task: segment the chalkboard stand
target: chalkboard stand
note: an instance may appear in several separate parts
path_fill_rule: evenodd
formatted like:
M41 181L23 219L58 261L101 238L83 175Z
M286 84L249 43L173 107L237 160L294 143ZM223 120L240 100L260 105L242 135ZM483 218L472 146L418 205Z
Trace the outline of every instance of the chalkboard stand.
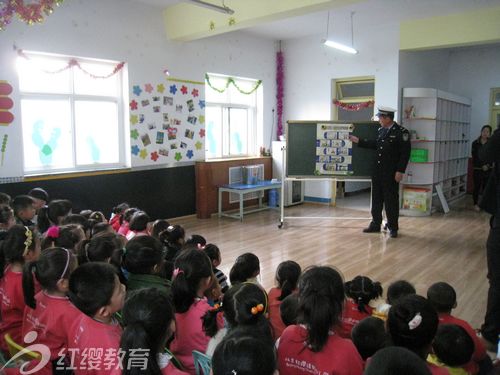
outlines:
M305 176L301 177L296 176L292 177L287 177L286 162L286 145L281 148L283 154L282 173L282 177L281 181L282 185L281 192L285 192L285 181L327 181L336 183L338 181L345 181L368 182L372 182L370 178L354 178L350 176L320 177ZM284 209L284 194L280 194L280 223L278 226L279 230L283 227L285 220L308 219L316 220L320 219L349 220L371 220L371 217L342 217L320 216L285 216ZM370 212L371 210L371 201L372 187L370 184Z

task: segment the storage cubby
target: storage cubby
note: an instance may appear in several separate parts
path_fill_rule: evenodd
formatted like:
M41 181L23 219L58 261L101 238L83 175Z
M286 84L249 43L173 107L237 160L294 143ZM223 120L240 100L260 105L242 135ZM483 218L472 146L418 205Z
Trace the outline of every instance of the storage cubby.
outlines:
M471 103L470 99L465 98L436 89L426 88L404 88L402 102L402 125L410 131L412 148L421 150L414 152L415 156L420 155L427 155L427 159L415 158L409 162L404 179L400 185L400 206L402 215L415 216L430 215L433 207L441 204L435 193L437 184L442 184L444 196L449 203L463 196L466 192L467 162L470 146L469 142ZM419 205L415 200L410 206L406 197L425 199L428 204ZM424 190L429 195L424 197ZM426 211L422 211L425 205Z

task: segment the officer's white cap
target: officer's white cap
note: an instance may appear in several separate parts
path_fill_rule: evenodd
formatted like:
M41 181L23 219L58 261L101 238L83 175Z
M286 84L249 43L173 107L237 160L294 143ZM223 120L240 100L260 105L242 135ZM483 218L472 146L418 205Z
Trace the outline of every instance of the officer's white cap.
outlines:
M394 114L397 110L393 108L385 106L378 106L377 109L378 109L378 113L375 115L377 116Z

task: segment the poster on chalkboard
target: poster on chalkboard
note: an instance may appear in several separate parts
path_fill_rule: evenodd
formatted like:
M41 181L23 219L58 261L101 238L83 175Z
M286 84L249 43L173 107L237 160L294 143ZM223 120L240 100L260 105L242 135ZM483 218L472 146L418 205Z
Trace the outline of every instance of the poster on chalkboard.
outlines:
M352 160L353 146L349 138L350 133L354 130L354 124L334 124L318 123L316 134L316 166L315 175L353 175L353 158Z

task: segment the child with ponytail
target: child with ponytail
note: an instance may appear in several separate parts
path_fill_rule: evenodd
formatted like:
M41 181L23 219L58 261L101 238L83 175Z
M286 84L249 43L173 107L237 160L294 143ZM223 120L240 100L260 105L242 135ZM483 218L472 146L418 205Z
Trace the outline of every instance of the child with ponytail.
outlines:
M365 276L356 276L354 279L345 283L345 293L348 298L345 303L338 334L342 337L347 338L351 338L351 332L354 326L359 323L363 319L372 315L373 309L369 304L369 302L382 296L383 292L382 285L378 282L374 282L369 278Z
M301 268L299 264L293 261L284 261L277 266L275 278L277 286L269 290L269 322L270 322L274 338L278 339L283 331L286 327L281 318L280 311L280 305L285 298L296 290L299 277L301 273Z
M43 251L39 259L25 265L23 272L23 288L26 305L24 312L22 331L23 338L28 332L37 332L36 344L45 344L50 350L50 359L53 363L48 363L43 369L38 370L37 374L53 374L51 369L56 367L60 351L68 347L67 333L79 312L68 299L67 295L69 284L69 277L71 273L77 266L76 257L68 250L64 248L50 248ZM41 285L42 291L35 294L35 281Z
M352 341L341 337L334 331L340 321L344 299L344 284L340 273L333 268L326 266L317 266L306 270L299 280L299 314L298 321L301 325L291 325L286 328L277 343L279 371L280 375L288 375L309 374L312 367L316 374L338 374L361 375L363 371L363 362Z
M172 352L180 361L186 370L191 374L195 374L192 352L194 350L205 352L210 338L203 330L202 325L202 318L211 308L207 301L203 296L210 286L212 282L213 275L211 263L208 257L203 251L196 249L188 249L181 252L175 261L171 291L173 303L176 311L175 317L177 325L177 329L175 337L170 347ZM222 320L220 320L218 325L221 329L223 326Z
M8 232L5 239L0 246L0 312L2 318L0 324L0 349L8 354L8 349L4 339L5 334L9 334L14 341L18 343L22 343L22 331L23 313L25 308L25 304L22 283L22 272L25 262L29 262L37 260L40 254L40 243L37 234L27 227L19 225L14 225ZM35 285L35 290L39 291L39 286Z
M132 292L127 301L122 311L124 330L121 338L120 347L124 354L122 375L182 375L187 373L176 368L172 362L172 357L168 354L163 352L168 340L174 333L176 329L175 324L173 307L170 301L168 294L155 288L147 288ZM137 350L147 350L149 354L146 368L127 368L127 364L131 358L130 354Z

